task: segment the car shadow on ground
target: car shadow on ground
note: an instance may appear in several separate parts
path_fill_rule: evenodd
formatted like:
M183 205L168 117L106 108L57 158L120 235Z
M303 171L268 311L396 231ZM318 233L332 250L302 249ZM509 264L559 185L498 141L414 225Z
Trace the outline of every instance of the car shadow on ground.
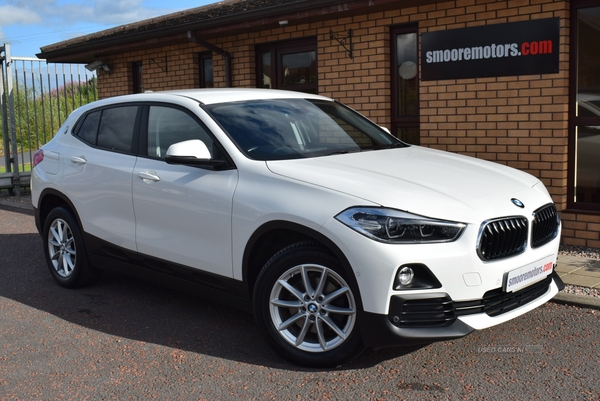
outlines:
M61 287L51 278L44 259L42 238L36 233L10 234L11 227L1 227L0 232L0 276L0 297L7 298L78 325L110 335L147 343L151 343L245 363L291 370L305 370L284 360L274 353L260 335L251 314L208 301L193 295L182 293L128 276L106 272L98 284L73 291ZM414 351L418 346L377 350L366 350L355 360L337 369L356 369L376 365L383 361L401 356ZM28 216L22 216L31 220L31 211L11 210Z

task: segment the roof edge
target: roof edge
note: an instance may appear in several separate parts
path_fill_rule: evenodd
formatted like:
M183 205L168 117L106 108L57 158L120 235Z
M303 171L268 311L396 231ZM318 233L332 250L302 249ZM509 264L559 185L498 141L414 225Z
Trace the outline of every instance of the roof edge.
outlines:
M94 59L96 54L106 53L106 49L125 46L134 42L138 44L142 43L151 46L153 42L166 43L170 39L177 42L185 41L184 36L189 31L195 31L206 37L233 34L237 32L263 28L268 25L277 23L281 19L288 19L294 21L314 20L315 17L329 17L333 14L341 15L365 8L375 11L380 8L403 7L435 3L443 0L318 0L266 0L262 1L246 0L226 0L221 2L116 27L41 47L37 56L50 62L68 61L73 62L88 62ZM256 8L249 10L247 6L258 4ZM222 14L212 17L214 11ZM239 7L242 11L236 11Z

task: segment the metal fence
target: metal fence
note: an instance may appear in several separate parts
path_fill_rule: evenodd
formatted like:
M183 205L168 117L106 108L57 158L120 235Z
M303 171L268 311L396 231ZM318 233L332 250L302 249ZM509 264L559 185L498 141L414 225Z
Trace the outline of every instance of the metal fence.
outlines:
M30 57L11 57L9 44L4 44L0 49L0 114L2 122L0 133L0 190L5 189L20 196L21 187L28 187L33 156L36 150L52 138L69 114L75 109L97 99L97 79L96 74L85 69L82 64L48 63L44 60Z

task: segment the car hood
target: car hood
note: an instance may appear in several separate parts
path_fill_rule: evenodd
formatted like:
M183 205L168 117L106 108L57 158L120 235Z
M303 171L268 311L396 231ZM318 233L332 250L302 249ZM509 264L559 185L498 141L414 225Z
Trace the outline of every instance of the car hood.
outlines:
M367 202L429 216L464 221L480 218L479 214L494 215L511 213L517 214L518 210L511 201L512 196L527 204L535 204L552 202L538 179L526 173L503 165L456 154L415 146L404 148L365 152L306 159L267 162L268 168L275 174L348 194Z

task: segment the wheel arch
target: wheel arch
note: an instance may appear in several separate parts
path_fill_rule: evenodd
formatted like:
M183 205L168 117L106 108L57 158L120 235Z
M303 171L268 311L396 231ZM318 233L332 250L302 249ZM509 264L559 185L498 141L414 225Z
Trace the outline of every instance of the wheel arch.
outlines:
M48 214L57 207L65 207L75 218L83 233L83 227L79 216L73 204L67 196L57 190L50 188L48 188L43 190L39 197L38 205L35 209L35 220L37 229L41 234L45 225Z
M357 282L351 265L342 251L334 242L324 235L314 230L299 224L287 221L272 221L263 225L256 230L248 242L244 251L242 268L243 280L247 283L249 293L251 298L257 278L262 268L268 260L280 250L294 243L302 241L310 241L318 245L332 254L339 262L344 270L347 279L351 281L351 285L356 289L358 306L362 309L362 303Z

